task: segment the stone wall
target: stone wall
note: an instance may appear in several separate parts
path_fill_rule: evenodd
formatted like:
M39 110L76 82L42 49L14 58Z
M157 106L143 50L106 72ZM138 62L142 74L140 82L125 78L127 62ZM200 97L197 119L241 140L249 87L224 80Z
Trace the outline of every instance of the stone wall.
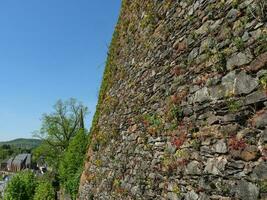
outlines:
M261 0L123 0L120 16L111 45L99 97L99 101L91 130L91 139L84 171L81 179L80 199L126 200L130 199L193 200L221 200L240 199L244 200L267 199L267 51L267 1Z

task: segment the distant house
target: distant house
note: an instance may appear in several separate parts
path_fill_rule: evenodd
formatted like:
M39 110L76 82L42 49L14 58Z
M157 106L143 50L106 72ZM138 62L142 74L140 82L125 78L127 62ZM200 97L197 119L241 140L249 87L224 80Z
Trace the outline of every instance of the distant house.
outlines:
M30 169L31 167L31 154L20 154L18 155L14 158L10 158L7 162L7 170L12 172L16 172L26 169Z
M31 167L32 162L32 158L31 154L28 154L26 161L26 168L30 169Z

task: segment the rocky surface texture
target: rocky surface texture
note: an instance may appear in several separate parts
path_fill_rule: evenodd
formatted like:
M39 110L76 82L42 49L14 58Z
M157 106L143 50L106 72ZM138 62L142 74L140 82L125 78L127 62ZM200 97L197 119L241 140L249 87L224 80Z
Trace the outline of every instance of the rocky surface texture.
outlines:
M239 199L246 200L267 199L267 21L267 2L262 0L124 0L119 21L111 44L98 104L91 131L91 139L84 171L81 179L80 200L98 199L107 200L153 199L166 200L222 200Z

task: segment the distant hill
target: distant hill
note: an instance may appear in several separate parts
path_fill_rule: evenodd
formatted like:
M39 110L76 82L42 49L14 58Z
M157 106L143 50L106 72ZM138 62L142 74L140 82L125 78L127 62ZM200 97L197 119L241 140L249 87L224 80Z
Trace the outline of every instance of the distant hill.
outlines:
M21 138L17 139L9 141L4 142L0 142L0 146L4 145L8 145L15 146L20 148L29 149L39 146L41 144L41 140L37 139L28 139Z

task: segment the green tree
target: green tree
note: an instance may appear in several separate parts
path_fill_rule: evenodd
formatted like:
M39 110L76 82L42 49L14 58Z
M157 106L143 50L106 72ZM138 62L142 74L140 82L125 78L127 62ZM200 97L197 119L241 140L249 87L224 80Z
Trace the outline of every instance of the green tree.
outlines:
M59 169L60 181L67 192L71 195L72 199L76 199L76 198L78 191L80 176L82 172L83 164L86 152L87 147L88 139L86 132L84 129L80 129L76 136L73 138L67 150L64 154L62 160L61 160Z
M36 186L36 181L33 173L29 172L23 172L16 174L9 182L6 189L5 190L5 195L4 199L7 200L33 200L35 188Z
M32 151L33 157L33 162L38 162L38 161L40 157L44 157L46 162L50 166L56 167L57 165L57 163L60 158L59 152L55 149L50 147L51 146L46 143L47 142L43 142L40 146L36 148Z
M81 128L84 128L84 118L87 113L87 107L83 106L81 103L77 103L76 99L71 99L64 102L60 100L55 104L54 108L54 112L48 114L44 114L42 120L42 126L40 131L34 134L34 136L40 138L43 142L41 146L35 150L36 153L44 155L47 161L53 161L48 164L55 169L57 169L61 157L63 152L68 148L69 144L72 139L77 133Z
M34 200L54 200L55 198L55 191L51 183L52 182L46 181L43 181L39 182L37 187L36 188L34 198Z

